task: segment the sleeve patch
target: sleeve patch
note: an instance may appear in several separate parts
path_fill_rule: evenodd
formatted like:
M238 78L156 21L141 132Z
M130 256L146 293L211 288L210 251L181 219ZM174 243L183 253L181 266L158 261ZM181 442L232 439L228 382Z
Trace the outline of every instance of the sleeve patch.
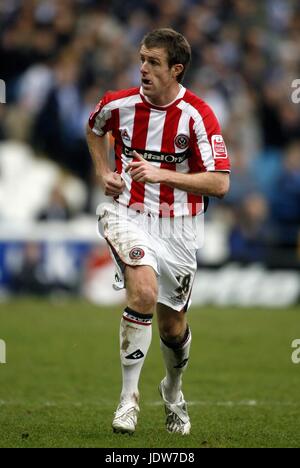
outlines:
M226 146L223 138L222 135L213 135L211 139L212 144L212 148L214 157L214 159L224 159L228 158L228 156Z

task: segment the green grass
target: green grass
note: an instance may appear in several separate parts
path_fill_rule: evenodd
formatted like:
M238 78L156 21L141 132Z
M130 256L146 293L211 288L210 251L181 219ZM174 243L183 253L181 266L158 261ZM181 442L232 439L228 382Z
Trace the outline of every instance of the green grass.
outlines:
M118 335L120 312L119 308L102 309L80 301L70 301L61 304L27 299L0 305L0 338L7 343L7 364L0 366L0 447L152 447L156 448L211 447L300 447L300 366L291 363L291 342L300 336L300 308L268 310L206 308L189 310L189 321L193 334L191 360L183 382L186 399L191 403L189 408L192 424L192 434L186 438L168 434L164 428L164 415L157 389L158 384L163 375L163 367L155 323L153 341L144 367L140 385L141 399L141 411L137 431L132 437L113 434L111 430L112 415L118 401L120 386Z

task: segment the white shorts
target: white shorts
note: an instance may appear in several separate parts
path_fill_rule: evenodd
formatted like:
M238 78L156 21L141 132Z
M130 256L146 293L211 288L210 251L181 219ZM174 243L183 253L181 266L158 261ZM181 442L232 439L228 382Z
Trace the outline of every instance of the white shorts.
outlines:
M193 220L191 217L179 218L160 218L151 214L136 212L115 202L102 204L97 208L98 222L98 231L101 237L106 239L116 266L115 282L113 286L116 290L125 288L124 277L125 265L136 266L146 265L152 267L157 274L158 284L158 302L177 310L187 309L190 304L191 291L197 266L196 256L197 244Z

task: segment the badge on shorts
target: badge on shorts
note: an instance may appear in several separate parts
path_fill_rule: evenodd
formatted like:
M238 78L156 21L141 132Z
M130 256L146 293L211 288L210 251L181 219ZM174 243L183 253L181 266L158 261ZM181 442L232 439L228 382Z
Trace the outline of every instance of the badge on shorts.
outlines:
M222 135L213 135L211 140L212 144L213 154L215 159L224 159L228 157L227 152L226 146L224 141Z
M175 146L179 148L180 149L184 149L188 148L189 144L189 138L187 135L183 134L178 134L175 138L174 140Z
M138 260L144 257L145 253L144 250L138 247L135 247L130 251L129 255L130 259L134 260Z

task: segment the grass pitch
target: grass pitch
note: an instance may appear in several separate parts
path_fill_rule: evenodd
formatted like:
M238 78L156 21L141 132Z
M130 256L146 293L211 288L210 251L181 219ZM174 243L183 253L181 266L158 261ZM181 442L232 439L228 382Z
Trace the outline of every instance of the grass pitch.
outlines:
M152 344L144 367L140 384L141 410L137 431L133 436L113 434L111 430L111 420L119 398L121 374L119 364L118 332L121 308L100 308L75 300L60 304L28 299L0 305L0 339L5 340L7 347L7 364L0 364L0 447L88 447L125 448L137 447L170 448L199 447L300 447L300 364L296 365L291 362L291 342L300 336L300 308L268 310L193 308L188 313L193 336L190 364L184 379L184 392L188 402L192 426L191 436L183 437L168 434L164 428L164 411L156 388L164 374L155 322Z

